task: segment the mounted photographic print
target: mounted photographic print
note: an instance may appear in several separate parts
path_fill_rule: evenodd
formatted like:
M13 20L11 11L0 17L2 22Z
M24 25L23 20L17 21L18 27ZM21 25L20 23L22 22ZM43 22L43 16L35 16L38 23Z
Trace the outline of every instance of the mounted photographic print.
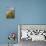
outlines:
M9 8L6 14L6 18L9 19L14 19L15 17L15 9L13 8Z

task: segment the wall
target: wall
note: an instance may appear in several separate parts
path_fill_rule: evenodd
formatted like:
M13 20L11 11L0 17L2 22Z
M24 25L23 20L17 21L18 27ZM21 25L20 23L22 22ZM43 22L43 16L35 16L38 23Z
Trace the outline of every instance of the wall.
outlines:
M0 44L3 43L7 43L8 41L7 37L9 33L9 32L13 31L11 32L18 32L17 29L17 24L46 24L46 0L0 0ZM10 20L5 18L6 15L5 14L7 10L7 8L9 8L10 7L15 7L16 12L15 15L16 13L16 18L14 19L10 19Z

